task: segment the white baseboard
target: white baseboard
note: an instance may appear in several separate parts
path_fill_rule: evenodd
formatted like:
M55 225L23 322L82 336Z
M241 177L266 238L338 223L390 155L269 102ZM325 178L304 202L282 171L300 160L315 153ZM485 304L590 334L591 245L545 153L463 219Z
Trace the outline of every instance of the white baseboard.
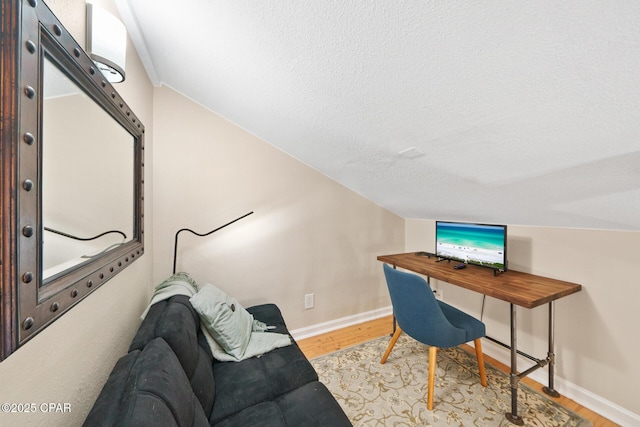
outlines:
M640 415L634 413L587 390L556 375L554 377L554 388L561 394L573 400L583 406L622 426L636 427L640 427ZM482 344L483 348L483 353L493 358L510 367L510 351L503 347L489 340L484 339ZM543 385L548 385L548 369L543 367L530 374L528 377ZM530 360L518 354L518 366L520 371L527 369L535 364Z
M554 388L561 394L569 398L616 423L626 427L640 427L640 416L583 388L572 383L556 375L554 379ZM392 307L387 307L318 324L290 331L295 341L311 337L392 314ZM483 352L508 366L510 365L510 351L503 347L491 341L484 339L483 344ZM528 377L544 385L548 384L548 368L540 368ZM533 365L533 361L518 355L518 366L523 370Z
M319 324L293 330L290 333L296 341L329 332L339 329L390 315L393 313L391 306L374 310L367 312L345 317L331 321Z

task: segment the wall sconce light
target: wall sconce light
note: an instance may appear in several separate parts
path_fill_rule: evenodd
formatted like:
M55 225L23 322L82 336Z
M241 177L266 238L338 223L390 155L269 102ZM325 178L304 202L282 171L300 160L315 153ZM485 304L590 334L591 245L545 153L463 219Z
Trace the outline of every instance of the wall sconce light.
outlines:
M126 29L124 25L120 20L110 13L90 3L87 3L87 52L96 64L107 80L112 83L118 83L125 80L125 67L127 36Z

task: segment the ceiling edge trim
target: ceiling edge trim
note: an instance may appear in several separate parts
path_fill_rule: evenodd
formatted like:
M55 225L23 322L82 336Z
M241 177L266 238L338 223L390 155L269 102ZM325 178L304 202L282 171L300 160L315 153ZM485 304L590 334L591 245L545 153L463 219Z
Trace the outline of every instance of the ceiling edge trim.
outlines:
M130 0L113 0L117 8L144 67L147 74L152 83L155 87L159 87L161 85L161 81L159 77L155 66L141 30L136 16L130 3Z

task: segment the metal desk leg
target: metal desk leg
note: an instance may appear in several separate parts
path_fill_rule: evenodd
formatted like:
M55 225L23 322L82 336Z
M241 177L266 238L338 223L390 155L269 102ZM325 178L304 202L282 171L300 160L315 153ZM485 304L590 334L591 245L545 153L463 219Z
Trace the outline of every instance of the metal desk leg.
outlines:
M516 317L516 307L512 302L510 305L511 311L510 315L511 335L511 370L510 374L511 396L511 412L505 414L506 418L511 422L517 425L524 425L523 419L518 415L517 400L518 386L520 378L517 371L517 340Z
M396 315L395 317L395 312L393 312L393 322L392 320L393 326L392 333L389 335L392 337L394 336L396 331L397 326ZM394 271L396 269L396 265L394 263L393 267Z
M553 397L559 397L560 395L554 388L554 370L555 364L554 341L554 332L555 314L555 310L554 301L549 302L549 320L548 343L548 355L547 359L549 362L549 369L548 367L549 378L548 387L543 387L543 391L547 394Z

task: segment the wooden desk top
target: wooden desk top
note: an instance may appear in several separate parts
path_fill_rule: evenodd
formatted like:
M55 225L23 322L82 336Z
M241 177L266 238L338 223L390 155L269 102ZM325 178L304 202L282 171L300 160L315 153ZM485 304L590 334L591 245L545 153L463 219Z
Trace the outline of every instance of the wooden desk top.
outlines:
M464 269L457 270L452 267L460 262L454 261L444 261L438 262L436 257L419 256L412 252L400 254L377 256L379 261L443 281L527 308L533 308L563 297L581 291L582 285L511 270L495 275L492 269L471 265Z

